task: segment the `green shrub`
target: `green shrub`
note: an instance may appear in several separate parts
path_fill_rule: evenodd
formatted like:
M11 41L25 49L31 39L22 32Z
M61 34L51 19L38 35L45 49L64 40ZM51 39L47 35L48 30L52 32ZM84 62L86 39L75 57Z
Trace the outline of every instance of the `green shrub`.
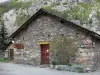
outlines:
M75 64L71 66L73 72L75 72L84 73L85 71L84 70L85 66L83 65Z
M52 7L60 5L60 2L55 2L51 4L51 8Z
M67 64L69 67L73 65L69 63L70 64Z
M80 68L79 73L84 73L84 71L85 70L81 69Z
M47 8L45 6L44 10L46 8L47 10L54 14L67 20L74 20L72 19L76 20L80 20L81 24L82 24L86 23L85 24L89 23L88 20L90 14L91 14L93 7L97 13L97 16L96 16L99 20L100 18L100 11L99 13L100 5L100 0L94 0L97 2L87 3L78 3L76 6L72 7L70 5L69 10L67 10L60 12L54 9L51 9L56 6L58 5L56 4L60 5L57 3L58 4L54 3L50 5L52 6L47 6ZM64 2L64 6L66 4L67 5L69 4L65 3Z
M18 2L14 0L12 0L12 1L8 3L1 6L0 7L0 15L5 14L3 13L10 11L8 10L14 9L18 10L20 8L24 8L22 9L28 8L31 4L33 2Z
M100 3L100 0L93 0L96 2Z
M8 58L0 58L0 62L7 62L8 60Z
M51 59L54 63L55 61L55 65L66 65L70 63L70 60L74 55L75 58L75 53L76 53L78 49L77 50L77 45L75 43L76 41L74 37L73 39L67 36L60 36L62 37L58 36L56 37L51 41L50 45L51 57L53 59ZM70 65L71 65L72 64L70 64Z

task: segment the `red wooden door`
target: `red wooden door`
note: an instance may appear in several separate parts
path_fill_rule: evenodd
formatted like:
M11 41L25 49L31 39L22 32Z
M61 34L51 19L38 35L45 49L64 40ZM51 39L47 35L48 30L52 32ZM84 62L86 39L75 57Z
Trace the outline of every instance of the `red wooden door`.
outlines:
M44 44L42 45L41 46L41 64L49 64L49 44Z

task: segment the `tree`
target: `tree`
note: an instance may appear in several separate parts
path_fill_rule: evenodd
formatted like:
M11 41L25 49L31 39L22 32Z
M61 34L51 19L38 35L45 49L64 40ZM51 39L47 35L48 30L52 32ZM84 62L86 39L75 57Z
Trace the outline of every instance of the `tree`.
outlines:
M8 41L7 32L5 27L4 22L2 19L1 21L0 34L0 50L3 51L4 51L8 43Z
M75 38L72 38L63 36L59 37L59 36L55 38L51 41L50 45L51 57L51 62L52 64L56 64L63 65L71 63L71 59L74 58L76 53L78 49L77 47Z

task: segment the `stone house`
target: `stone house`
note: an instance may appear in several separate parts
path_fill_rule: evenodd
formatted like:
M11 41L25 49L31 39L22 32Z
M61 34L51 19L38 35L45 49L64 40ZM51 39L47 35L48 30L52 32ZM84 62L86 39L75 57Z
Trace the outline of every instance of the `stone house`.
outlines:
M58 35L60 36L73 37L77 38L77 41L80 43L77 43L78 47L78 52L80 56L80 57L76 58L83 64L86 65L91 68L96 68L100 62L100 43L100 35L99 35L96 33L82 27L64 19L48 12L43 9L41 9L30 18L16 31L9 37L13 39L12 41L8 46L5 53L7 58L8 57L11 61L12 60L17 63L24 63L36 65L46 64L50 64L50 58L49 60L50 54L49 52L50 48L50 42L54 37Z

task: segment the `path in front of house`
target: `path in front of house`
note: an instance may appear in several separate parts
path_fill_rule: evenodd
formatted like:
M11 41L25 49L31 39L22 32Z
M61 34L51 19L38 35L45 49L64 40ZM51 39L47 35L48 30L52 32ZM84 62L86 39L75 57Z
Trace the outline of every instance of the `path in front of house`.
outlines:
M48 68L44 68L34 67L29 65L25 65L10 63L0 63L0 75L100 75L100 72L86 73L78 73L63 71L59 71Z

